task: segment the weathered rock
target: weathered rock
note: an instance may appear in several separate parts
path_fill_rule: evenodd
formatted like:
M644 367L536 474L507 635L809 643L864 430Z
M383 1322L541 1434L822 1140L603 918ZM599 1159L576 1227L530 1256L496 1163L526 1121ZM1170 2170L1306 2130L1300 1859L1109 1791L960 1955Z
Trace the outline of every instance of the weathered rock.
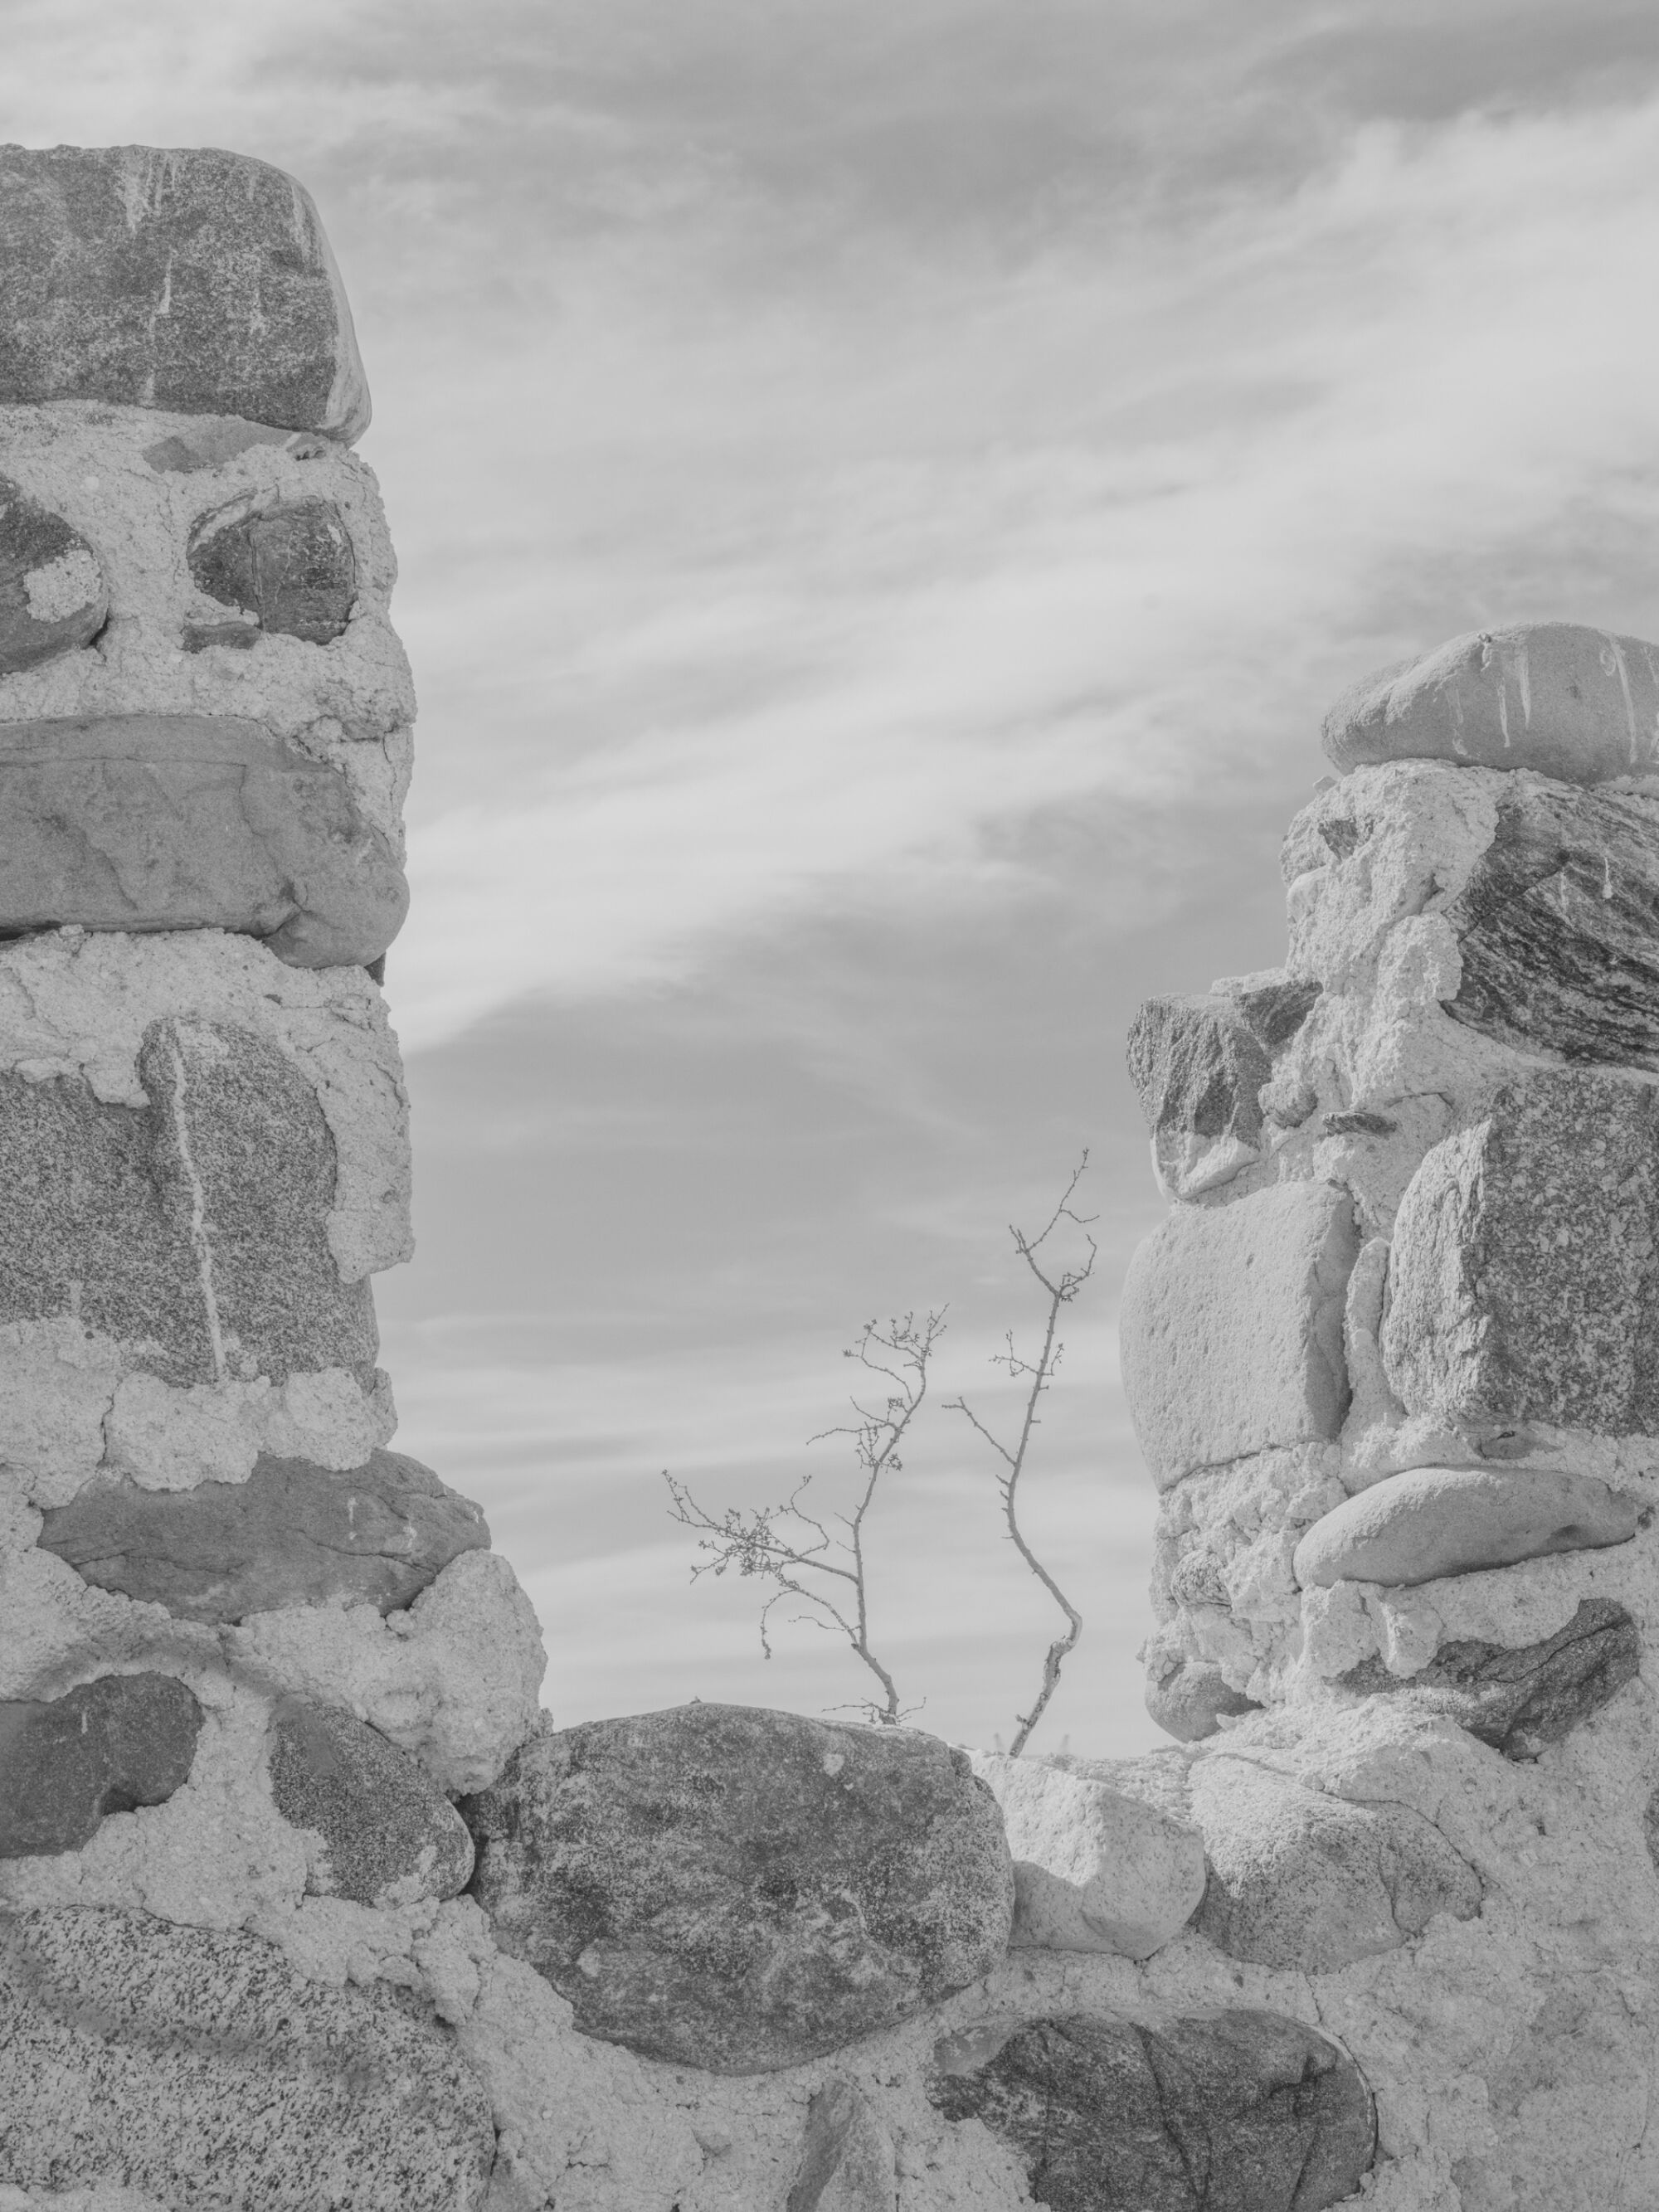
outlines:
M0 402L100 400L184 414L228 415L352 441L368 427L370 403L343 289L314 205L294 179L261 161L214 149L0 148L8 301L0 341Z
M63 519L32 498L9 478L0 475L0 675L11 673L85 644L101 629L108 612L108 589L92 544Z
M424 2008L388 1987L336 1987L302 1978L274 1945L245 1933L174 1926L143 1912L70 1907L0 1919L0 2173L15 2185L42 2191L118 2185L176 2212L314 2212L318 2205L349 2206L352 2212L479 2212L495 2149L488 2094Z
M178 1618L221 1625L293 1606L374 1604L383 1614L406 1608L450 1560L468 1549L489 1549L489 1534L482 1510L412 1458L379 1449L359 1468L343 1475L301 1460L261 1455L245 1483L205 1481L190 1489L159 1491L114 1474L96 1475L66 1504L45 1512L39 1545L70 1563L88 1583L143 1602L159 1603Z
M1194 1831L1154 1808L1095 1780L1026 1759L975 1753L973 1770L997 1797L1014 1863L1016 1905L1012 1942L1014 1946L1094 1951L1142 1959L1150 1956L1181 1930L1204 1897L1206 1869L1202 1842Z
M856 2085L832 2076L810 2100L802 2162L787 2201L785 2212L896 2212L897 2186L894 2144L871 2105Z
M1287 1778L1222 1753L1197 1760L1191 1773L1192 1817L1202 1835L1210 1865L1210 1881L1194 1926L1228 1955L1244 1961L1319 1974L1397 1948L1422 1933L1440 1912L1470 1919L1481 1909L1482 1886L1478 1874L1423 1814L1403 1803L1355 1803L1306 1789Z
M7 1208L0 1231L0 1322L68 1316L118 1341L131 1366L181 1385L332 1368L354 1370L369 1388L377 1339L368 1284L342 1282L325 1226L336 1183L335 1144L313 1087L278 1048L250 1031L182 1019L154 1024L138 1058L148 1104L141 1109L102 1103L88 1084L73 1077L33 1082L19 1073L0 1073L0 1152L7 1162Z
M962 1753L912 1730L835 1725L759 1708L698 1704L557 1732L546 1724L515 1753L496 1787L461 1804L479 1852L473 1888L505 1950L533 1964L573 2004L580 2029L655 2057L725 2074L792 2066L912 2015L986 1972L1005 1953L1013 1914L1013 1874L997 1804Z
M260 628L324 645L344 632L356 592L356 566L352 542L337 507L321 499L252 507L246 496L203 519L191 535L187 551L191 572L199 587L211 598L251 612Z
M1522 776L1506 785L1493 842L1446 918L1458 931L1462 981L1446 1011L1466 1025L1526 1050L1553 1050L1569 1060L1659 1069L1659 799L1629 793L1576 790Z
M1263 1122L1258 1092L1272 1074L1273 1054L1299 1026L1319 993L1319 983L1287 977L1235 996L1218 994L1156 999L1143 1003L1128 1033L1127 1061L1152 1143L1159 1175L1172 1196L1188 1199L1231 1178L1258 1150Z
M0 935L67 925L138 933L210 927L256 935L283 959L299 966L365 964L381 955L401 926L409 902L405 877L386 836L362 817L343 772L245 720L208 716L113 715L0 725L0 812L7 829L0 850Z
M1370 2093L1354 2063L1318 2033L1286 2016L1243 2008L1147 2025L1106 2014L1073 2015L956 2038L939 2046L927 2095L949 2120L979 2119L1025 2164L1033 2200L1060 2212L1319 2212L1350 2197L1373 2161L1376 2125Z
M1362 1694L1408 1694L1426 1711L1447 1716L1513 1761L1532 1760L1544 1745L1561 1740L1606 1704L1641 1672L1641 1641L1633 1620L1623 1607L1606 1599L1583 1600L1571 1621L1553 1637L1527 1647L1506 1647L1474 1638L1443 1644L1426 1667L1405 1678L1390 1674L1379 1656L1370 1658L1341 1677L1342 1686Z
M1583 786L1659 766L1659 647L1577 624L1546 622L1460 635L1430 653L1395 664L1352 687L1334 705L1323 726L1324 749L1340 769L1404 758L1428 758L1495 769L1528 769Z
M1145 1692L1146 1709L1157 1725L1179 1741L1203 1741L1218 1732L1220 1720L1259 1709L1256 1702L1229 1686L1219 1667L1210 1662L1176 1656L1148 1672Z
M205 416L153 442L143 449L143 459L156 472L191 473L219 468L258 443L282 445L301 457L313 456L321 447L321 441L303 433L290 433L279 427L252 422L235 416Z
M1586 1474L1519 1468L1419 1468L1384 1479L1352 1497L1314 1524L1297 1546L1293 1568L1302 1586L1329 1587L1346 1579L1401 1587L1565 1551L1601 1547L1630 1540L1641 1523L1639 1502Z
M474 1853L468 1829L420 1762L351 1715L289 1700L274 1714L270 1732L269 1767L273 1802L286 1820L319 1838L308 1870L308 1891L385 1908L453 1896L464 1888L472 1871Z
M1407 1188L1395 1218L1381 1345L1389 1384L1410 1413L1498 1425L1532 1420L1610 1433L1659 1431L1659 1201L1656 1175L1659 1096L1648 1085L1608 1074L1544 1073L1499 1092L1487 1117L1432 1147Z
M196 1698L176 1677L154 1673L106 1674L47 1703L0 1700L0 1859L76 1851L90 1840L106 1815L165 1802L189 1777L203 1717Z
M1343 1293L1358 1246L1352 1206L1346 1193L1328 1183L1297 1182L1254 1194L1230 1205L1176 1208L1168 1221L1135 1250L1126 1279L1119 1329L1123 1382L1138 1440L1160 1489L1196 1469L1271 1448L1333 1437L1340 1429L1350 1396L1343 1350Z

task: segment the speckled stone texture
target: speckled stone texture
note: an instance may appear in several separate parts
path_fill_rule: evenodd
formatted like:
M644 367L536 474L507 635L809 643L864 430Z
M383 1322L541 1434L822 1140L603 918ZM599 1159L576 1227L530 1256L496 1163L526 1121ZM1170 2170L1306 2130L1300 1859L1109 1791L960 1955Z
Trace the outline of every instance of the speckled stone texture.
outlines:
M1027 2172L1033 2200L1058 2212L1321 2212L1354 2192L1372 2161L1376 2132L1370 2094L1356 2068L1334 2044L1296 2021L1260 2009L1239 2008L1151 2025L1098 2014L1042 2019L978 2039L957 2039L928 2086L931 2099L951 2121L977 2120L1016 2150Z
M514 1756L495 1788L461 1805L479 1850L473 1889L506 1950L532 1963L572 2003L583 2032L716 2074L790 2067L909 2017L988 1971L1005 1953L1013 1917L1014 1876L998 1806L962 1753L911 1730L832 1725L784 1712L708 1704L558 1731L545 1724Z
M371 1906L405 1905L459 1893L473 1871L473 1846L465 1825L418 1761L352 1715L288 1700L274 1714L268 1741L271 1799L284 1819L315 1838L308 1865L307 1890Z
M0 676L21 670L88 642L102 627L108 612L108 590L94 550L64 519L31 497L10 478L0 475Z
M166 1802L189 1777L204 1716L188 1687L169 1674L138 1672L102 1675L50 1702L0 1701L0 1859L76 1851L89 1841L106 1815Z
M118 1475L94 1476L68 1504L45 1511L39 1546L68 1562L91 1586L166 1607L175 1618L219 1625L297 1605L372 1604L383 1614L405 1608L450 1561L467 1549L489 1549L489 1534L482 1510L407 1455L377 1449L362 1467L341 1474L299 1460L262 1455L243 1483L206 1481L181 1491L157 1491Z
M188 550L189 568L198 586L210 597L249 614L257 628L324 645L343 633L356 595L356 571L351 538L337 507L320 500L261 504L246 495L202 519L192 533Z
M176 1927L143 1913L70 1908L0 1918L0 2183L37 2191L124 2185L173 2212L312 2212L325 2204L360 2212L480 2212L494 2154L495 2133L483 2087L456 2056L449 2035L416 2005L387 1988L336 1988L301 1978L272 1944L245 1933Z
M9 402L104 400L186 413L233 416L352 441L368 426L369 399L345 295L314 205L294 179L259 161L215 149L0 148L0 191L8 277L5 321L0 331L0 399Z
M855 2084L833 2076L812 2097L809 2107L801 2165L787 2199L785 2212L896 2212L898 2196L893 2142L870 2102Z

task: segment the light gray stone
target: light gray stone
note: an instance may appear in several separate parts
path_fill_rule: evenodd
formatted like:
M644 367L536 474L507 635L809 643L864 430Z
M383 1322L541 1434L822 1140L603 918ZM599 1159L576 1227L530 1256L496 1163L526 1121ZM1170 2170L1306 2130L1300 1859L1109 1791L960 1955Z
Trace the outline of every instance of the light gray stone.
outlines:
M94 549L84 537L8 477L0 475L0 675L13 673L88 643L101 628L108 614L108 587Z
M1426 1154L1402 1196L1394 1228L1381 1346L1389 1385L1409 1412L1465 1424L1504 1425L1532 1420L1610 1433L1659 1431L1659 1193L1656 1175L1659 1097L1646 1084L1588 1071L1541 1073L1498 1092L1487 1117L1439 1143Z
M0 1701L0 1859L79 1850L90 1839L107 1814L165 1802L186 1781L203 1719L200 1705L185 1684L165 1674L143 1672L102 1675L50 1702Z
M1589 1474L1518 1467L1418 1468L1387 1477L1352 1496L1315 1523L1296 1547L1293 1568L1302 1586L1329 1587L1344 1579L1399 1587L1496 1567L1564 1551L1606 1547L1631 1540L1640 1524L1640 1503Z
M269 1736L269 1770L273 1802L284 1819L316 1838L308 1869L307 1890L371 1906L390 1907L451 1897L465 1887L475 1859L467 1827L420 1762L352 1715L289 1699L273 1715Z
M945 2039L938 2048L927 2094L949 2121L978 2120L1013 2152L1025 2167L1033 2201L1060 2212L1316 2212L1351 2198L1376 2155L1376 2118L1370 2092L1352 2058L1303 2022L1260 2009L1240 2008L1146 2024L1103 2013L1037 2020Z
M1013 1946L1092 1951L1144 1960L1160 1948L1186 1924L1204 1896L1206 1873L1203 1844L1195 1831L1152 1807L1095 1780L1029 1759L975 1753L973 1770L990 1788L1001 1809L1015 1872L1016 1906L1012 1942Z
M0 1073L0 1152L7 1164L7 1206L0 1225L0 1322L70 1317L119 1343L129 1366L180 1386L341 1367L372 1389L377 1339L368 1284L342 1282L326 1231L336 1185L335 1144L313 1087L276 1047L248 1030L184 1019L157 1022L147 1033L137 1066L149 1103L141 1109L105 1103L78 1078L31 1082L21 1073Z
M496 2141L488 2095L444 2030L401 1990L331 1986L302 1978L274 1945L246 1933L174 1926L143 1912L67 1907L0 1918L0 2179L33 2191L125 2187L176 2212L313 2212L325 2205L361 2212L481 2212Z
M831 2076L810 2100L801 2166L787 2200L785 2212L896 2212L898 2195L894 2144L869 2100L855 2084Z
M1217 1664L1176 1655L1165 1655L1147 1674L1144 1700L1148 1714L1160 1729L1180 1741L1202 1741L1219 1732L1220 1720L1259 1709L1256 1702L1230 1686Z
M988 1971L1005 1954L1013 1915L1013 1873L998 1805L962 1753L910 1729L830 1724L789 1713L714 1704L696 1705L556 1732L547 1722L514 1753L495 1787L461 1804L479 1852L473 1887L502 1948L534 1966L573 2004L580 2030L673 2063L732 2075L793 2066L912 2016Z
M1345 1192L1323 1182L1295 1182L1256 1193L1230 1204L1181 1207L1134 1252L1126 1280L1119 1328L1123 1383L1141 1449L1161 1490L1197 1469L1273 1448L1334 1437L1340 1429L1350 1396L1343 1348L1344 1293L1358 1243L1351 1201Z
M1190 1199L1231 1179L1258 1152L1263 1118L1259 1093L1272 1075L1273 1054L1301 1025L1321 989L1318 982L1287 975L1262 981L1240 992L1153 999L1141 1005L1128 1034L1127 1060L1152 1141L1160 1180L1170 1195Z
M1530 769L1581 786L1653 770L1659 763L1659 647L1578 624L1541 622L1462 635L1426 653L1394 664L1352 688L1335 703L1324 722L1324 749L1340 770L1395 759L1424 758L1494 769Z
M345 295L314 204L292 177L258 160L212 149L26 147L0 147L0 191L5 208L6 313L0 335L0 403L100 400L183 414L228 415L352 441L368 426L369 398Z
M114 715L0 725L0 934L63 926L136 933L214 927L256 936L295 966L366 965L380 957L403 923L409 897L404 873L387 837L362 816L343 771L246 720L217 716Z
M1248 1962L1320 1974L1395 1948L1420 1935L1438 1913L1468 1920L1480 1912L1483 1888L1478 1874L1422 1814L1401 1803L1355 1803L1306 1789L1285 1777L1222 1753L1196 1759L1190 1775L1192 1818L1202 1835L1210 1865L1209 1884L1194 1926L1227 1955Z
M343 1474L301 1460L262 1455L245 1482L204 1481L190 1489L158 1491L112 1474L94 1476L67 1504L45 1511L39 1547L69 1562L88 1583L143 1602L161 1604L177 1618L215 1624L239 1623L250 1615L297 1606L374 1604L383 1614L407 1608L448 1563L465 1551L490 1547L483 1510L443 1485L431 1471L406 1455L377 1449L363 1466Z

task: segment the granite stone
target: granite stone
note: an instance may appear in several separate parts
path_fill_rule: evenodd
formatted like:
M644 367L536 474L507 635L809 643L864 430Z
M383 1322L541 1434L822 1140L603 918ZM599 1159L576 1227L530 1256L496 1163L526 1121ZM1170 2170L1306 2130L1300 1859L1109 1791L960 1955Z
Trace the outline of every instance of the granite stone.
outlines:
M870 2101L857 2085L833 2075L813 2095L809 2105L801 2163L786 2202L785 2212L897 2212L898 2191L894 2143Z
M192 532L186 552L191 573L201 591L224 604L246 611L259 628L324 646L345 630L356 592L356 566L351 538L337 506L325 500L293 501L251 509L245 498L203 519Z
M1297 1545L1292 1565L1300 1586L1329 1587L1344 1579L1399 1587L1498 1567L1557 1553L1606 1547L1630 1540L1641 1523L1640 1503L1593 1476L1567 1471L1510 1467L1420 1468L1389 1476L1352 1496L1315 1522Z
M1255 1701L1230 1686L1218 1664L1174 1656L1147 1672L1144 1698L1146 1711L1158 1727L1179 1741L1202 1741L1219 1732L1221 1720L1260 1709Z
M368 426L370 403L344 291L311 197L285 173L254 159L212 149L0 147L0 242L7 268L6 316L0 331L0 403L99 400L182 414L228 415L352 442Z
M963 1753L910 1729L840 1725L752 1707L697 1704L557 1732L546 1722L514 1755L496 1786L461 1804L479 1852L472 1887L504 1950L531 1963L573 2004L579 2029L672 2063L729 2075L791 2067L910 2017L988 1971L1006 1953L1013 1913L1014 1877L998 1805Z
M0 675L9 674L87 644L102 627L109 611L107 586L96 552L88 541L60 516L30 496L9 477L0 475Z
M1239 991L1155 999L1143 1003L1128 1033L1127 1059L1161 1176L1171 1196L1188 1199L1229 1179L1259 1148L1264 1120L1258 1094L1272 1075L1273 1054L1297 1031L1320 992L1317 981L1287 976Z
M1395 1221L1381 1346L1389 1383L1408 1412L1454 1421L1503 1425L1534 1421L1610 1434L1659 1431L1659 1179L1655 1173L1659 1097L1641 1082L1589 1070L1542 1073L1500 1091L1486 1117L1431 1148L1407 1187Z
M302 1460L261 1455L246 1482L204 1481L190 1489L157 1491L113 1474L94 1476L67 1504L46 1510L39 1544L74 1567L86 1583L142 1602L161 1604L177 1618L218 1625L297 1605L374 1605L382 1614L404 1610L450 1561L466 1550L489 1548L489 1533L482 1511L412 1457L376 1449L363 1466L343 1474Z
M269 1734L269 1769L273 1803L286 1820L317 1838L308 1869L307 1890L370 1906L390 1907L451 1897L464 1888L472 1871L474 1853L467 1827L420 1761L352 1715L288 1699L274 1713Z
M1460 635L1431 652L1393 664L1352 687L1333 707L1323 726L1324 750L1340 769L1418 757L1499 769L1531 769L1570 783L1589 785L1659 768L1659 646L1574 623L1540 622Z
M1025 2166L1032 2201L1061 2212L1318 2212L1352 2197L1376 2155L1376 2118L1370 2093L1357 2066L1329 2040L1300 2021L1262 2009L1239 2008L1147 2024L1103 2013L1040 2019L949 2039L939 2046L927 2094L949 2121L979 2120Z
M383 955L407 913L408 885L389 839L361 814L343 771L241 718L133 714L0 724L0 807L7 829L0 847L0 935L64 926L134 933L211 927L257 936L283 960L298 966L365 965Z
M42 2195L105 2187L179 2212L311 2212L326 2205L361 2212L482 2212L496 2143L488 2093L425 2005L388 1985L338 1987L303 1978L274 1944L245 1932L172 1925L145 1912L72 1906L0 1917L0 2179Z
M76 1851L92 1838L106 1815L165 1802L188 1778L204 1715L187 1686L169 1674L144 1672L105 1674L49 1702L0 1700L0 1859Z
M179 1386L341 1367L372 1388L377 1336L368 1282L343 1283L326 1233L336 1182L335 1142L312 1085L276 1046L247 1030L178 1018L152 1024L137 1059L146 1106L106 1105L76 1077L32 1082L21 1073L0 1073L0 1146L7 1163L7 1209L0 1230L0 1323L68 1317L117 1341L129 1366Z

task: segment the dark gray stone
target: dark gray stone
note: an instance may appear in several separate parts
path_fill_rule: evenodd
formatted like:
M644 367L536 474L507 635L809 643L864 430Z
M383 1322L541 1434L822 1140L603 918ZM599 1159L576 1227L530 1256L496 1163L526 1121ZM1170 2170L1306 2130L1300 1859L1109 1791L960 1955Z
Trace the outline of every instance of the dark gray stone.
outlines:
M170 1675L148 1673L104 1675L50 1702L0 1701L0 1859L78 1850L91 1839L106 1815L165 1802L188 1778L203 1716L197 1699L184 1684Z
M274 1714L268 1739L271 1796L278 1812L295 1827L313 1831L321 1839L308 1875L307 1890L373 1906L394 1906L453 1896L464 1888L473 1869L473 1847L465 1825L419 1760L349 1713L288 1702Z
M128 933L213 927L256 936L289 965L362 965L383 953L400 927L409 903L405 878L388 838L361 814L343 772L244 718L116 714L0 724L0 937L65 925Z
M301 1460L262 1455L245 1483L209 1481L183 1491L155 1491L117 1475L95 1476L69 1504L46 1511L39 1546L66 1561L89 1583L140 1601L161 1604L176 1617L211 1624L238 1623L252 1613L300 1605L374 1603L382 1613L406 1608L449 1561L468 1549L489 1549L489 1533L481 1509L448 1488L428 1468L405 1455L377 1449L362 1467L343 1474Z
M6 1162L6 1209L0 1224L0 1322L71 1316L120 1342L128 1364L179 1386L341 1366L372 1388L377 1337L368 1283L343 1283L325 1231L337 1175L333 1139L313 1090L276 1046L246 1030L179 1018L153 1024L138 1055L145 1107L105 1104L80 1078L31 1082L18 1073L0 1074L0 1155Z
M896 2212L897 2187L894 2145L869 2101L855 2084L832 2076L811 2099L801 2164L786 2203L785 2212Z
M1655 1175L1659 1097L1650 1087L1612 1075L1577 1071L1541 1074L1499 1092L1486 1119L1441 1142L1426 1155L1404 1194L1394 1229L1382 1347L1389 1385L1410 1413L1495 1426L1531 1420L1609 1433L1659 1431L1659 1177Z
M1200 1661L1176 1658L1158 1673L1148 1672L1145 1692L1146 1709L1157 1725L1179 1741L1201 1741L1218 1733L1220 1720L1259 1709L1257 1703L1229 1686L1218 1666Z
M261 161L215 149L0 147L0 254L6 266L6 313L0 331L0 403L99 400L187 415L225 415L353 441L368 426L370 404L345 295L314 205L294 179Z
M275 1945L247 1933L176 1926L139 1911L68 1907L0 1918L0 2179L41 2193L119 2186L176 2212L481 2212L496 2146L488 2092L423 2003L386 1985L337 1987L302 1978Z
M573 2004L580 2029L658 2057L718 2073L757 2072L797 2064L912 2016L988 1971L1005 1953L1013 1918L1014 1875L999 1808L963 1753L911 1730L831 1724L763 1708L698 1704L557 1732L546 1723L514 1753L497 1785L460 1806L479 1850L473 1888L505 1950L533 1964Z
M93 546L62 518L31 498L13 480L0 475L0 675L21 670L86 644L101 629L108 612L107 586Z
M1407 1696L1424 1709L1449 1717L1512 1761L1534 1760L1544 1746L1561 1740L1610 1700L1641 1672L1641 1642L1634 1622L1623 1607L1605 1598L1582 1601L1571 1621L1553 1636L1533 1645L1510 1648L1471 1638L1443 1644L1428 1666L1408 1678L1393 1674L1374 1656L1340 1678L1344 1686L1364 1695L1388 1693Z
M1376 2112L1364 2076L1339 2047L1299 2021L1263 2010L1243 2008L1149 2025L1103 2014L1030 2021L1012 2031L957 2037L939 2046L927 2094L950 2121L980 2120L1025 2166L1033 2200L1060 2212L1321 2212L1352 2195L1376 2154Z
M1263 1121L1257 1093L1271 1075L1273 1056L1301 1027L1321 990L1316 981L1287 976L1231 995L1195 994L1150 1000L1141 1006L1129 1030L1127 1062L1150 1134L1176 1130L1212 1139L1230 1136L1253 1146L1259 1139Z
M1446 918L1459 932L1462 981L1446 1010L1455 1020L1522 1049L1558 1051L1565 1060L1659 1069L1659 799L1626 793L1577 790L1556 784L1523 784L1508 787L1499 807L1497 836Z
M1656 1870L1659 1872L1659 1790L1656 1790L1649 1797L1644 1811L1644 1834L1649 1853L1655 1864Z
M253 512L240 501L204 519L192 532L187 550L188 564L198 586L209 596L251 613L263 629L324 645L344 632L356 593L356 568L352 540L337 507L325 500L286 502Z

